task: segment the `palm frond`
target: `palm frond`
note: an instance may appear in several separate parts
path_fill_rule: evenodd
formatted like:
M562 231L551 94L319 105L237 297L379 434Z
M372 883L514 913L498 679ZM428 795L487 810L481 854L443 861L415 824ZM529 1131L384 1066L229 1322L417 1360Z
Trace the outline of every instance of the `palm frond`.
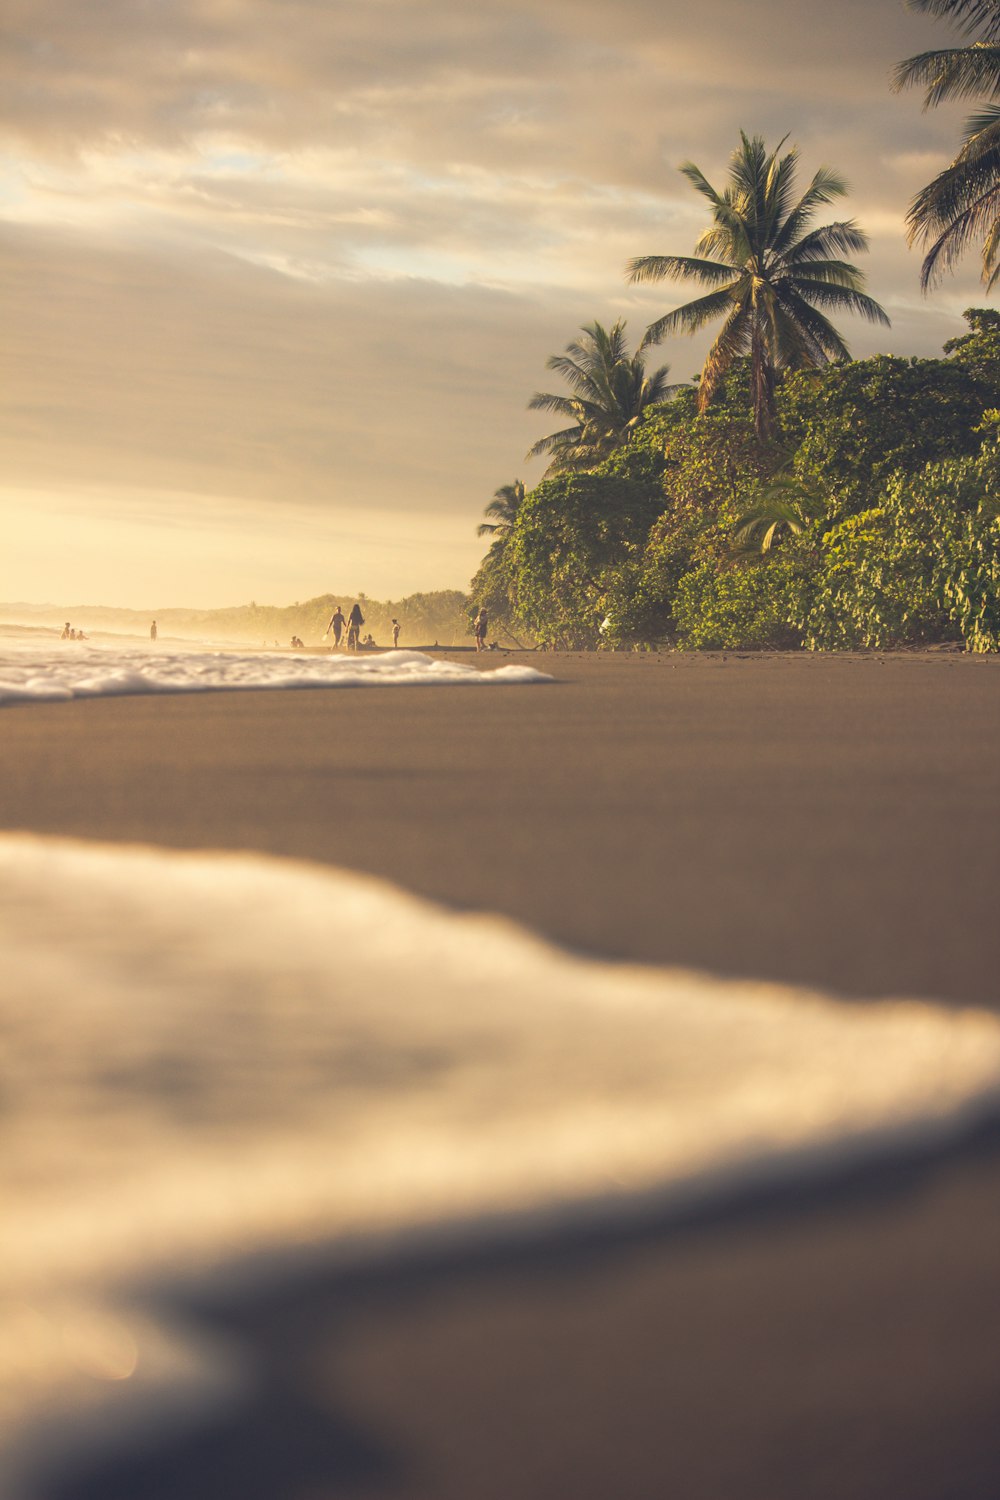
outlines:
M689 279L699 280L708 285L717 284L733 277L733 265L694 257L672 256L646 256L632 259L627 265L627 279L632 283L641 283L670 279L674 280Z
M872 323L887 327L891 325L891 320L883 308L873 298L851 286L832 281L797 276L790 284L793 293L812 304L855 314Z
M630 355L624 320L619 320L609 331L596 322L583 328L582 337L568 344L565 354L550 357L546 367L560 374L571 388L570 396L537 391L529 402L529 409L549 410L573 419L573 426L538 440L529 451L528 458L547 453L553 456L548 473L570 468L590 468L627 442L647 406L677 391L668 384L669 365L647 373L641 349Z
M995 0L905 0L909 9L929 14L938 18L952 20L963 34L970 35L980 32L985 40L1000 40L1000 4Z
M722 288L681 306L651 324L644 335L641 347L645 348L658 343L669 334L682 333L692 334L730 308L739 295L745 279L741 277Z
M827 505L821 498L792 479L779 479L759 488L755 505L736 520L733 535L733 555L737 557L760 556L771 550L782 527L794 535L802 534L816 520L821 519L827 512Z
M732 155L726 189L719 193L692 163L686 163L682 173L712 205L712 220L695 245L694 256L646 256L629 263L631 281L696 280L711 288L707 294L675 308L649 325L641 347L648 347L670 334L695 332L719 317L724 322L704 366L697 401L704 410L735 358L751 353L755 427L759 437L770 442L775 435L774 375L777 368L817 365L845 357L846 345L819 309L819 305L857 313L873 322L888 323L884 310L863 291L864 275L842 256L866 251L869 240L853 220L812 228L818 209L847 193L844 179L829 167L820 167L801 196L795 188L798 150L767 149L762 137L740 133L740 144Z
M825 260L838 253L864 253L868 251L870 242L868 236L852 219L821 226L782 249L781 258L786 266L793 266L816 260Z
M830 362L837 362L851 358L848 346L836 328L822 312L792 287L784 287L778 298L783 310L799 330L806 343L805 352L800 360L783 360L784 368L820 368Z
M543 410L554 411L561 415L572 416L576 415L577 405L573 398L551 393L536 392L528 402L528 410Z
M734 307L709 351L702 372L698 387L698 408L702 411L706 409L735 360L749 352L752 334L752 320L747 298Z
M897 92L912 86L927 86L923 107L930 109L947 100L996 95L1000 90L1000 47L978 42L968 47L943 49L918 54L899 63L892 76L892 88Z

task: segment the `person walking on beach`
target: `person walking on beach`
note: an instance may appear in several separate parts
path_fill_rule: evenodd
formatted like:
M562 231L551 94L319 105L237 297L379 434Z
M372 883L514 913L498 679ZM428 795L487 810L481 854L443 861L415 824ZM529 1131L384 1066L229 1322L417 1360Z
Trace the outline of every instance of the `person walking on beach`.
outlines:
M481 607L474 623L474 630L477 652L485 650L488 625L488 619L486 607Z
M156 620L153 620L150 628L150 638L153 643L157 640L157 624Z
M397 619L393 618L391 622L392 626L392 640L393 648L398 648L399 637L401 628Z
M326 635L329 635L330 629L334 631L335 648L339 648L342 635L345 623L345 618L338 603L327 628Z
M365 622L359 603L355 602L348 617L347 648L357 651L359 647L360 635L360 630Z

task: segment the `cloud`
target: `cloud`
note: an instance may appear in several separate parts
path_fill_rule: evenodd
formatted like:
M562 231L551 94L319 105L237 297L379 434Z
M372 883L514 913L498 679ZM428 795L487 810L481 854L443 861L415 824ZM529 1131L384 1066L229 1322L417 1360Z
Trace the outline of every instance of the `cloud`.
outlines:
M801 0L792 10L777 0L720 0L693 12L678 0L553 0L542 10L518 0L236 0L7 0L0 78L6 91L0 188L7 390L4 471L25 492L130 493L193 494L202 516L227 507L244 502L258 527L298 506L317 516L385 516L384 535L407 513L471 533L493 488L528 470L521 457L540 429L524 403L547 379L543 365L585 322L627 317L634 336L676 300L673 288L628 288L622 270L631 255L690 249L704 221L703 206L674 168L689 156L720 181L740 127L801 146L803 181L823 161L845 172L853 192L844 209L871 232L870 287L896 319L891 334L845 326L854 351L934 352L978 294L973 266L930 303L916 295L917 257L906 249L902 222L911 193L948 157L958 114L921 115L918 98L891 96L886 77L901 55L950 38L948 29L871 0ZM429 587L440 580L441 532L411 552ZM679 343L660 351L681 379L696 370L704 345Z

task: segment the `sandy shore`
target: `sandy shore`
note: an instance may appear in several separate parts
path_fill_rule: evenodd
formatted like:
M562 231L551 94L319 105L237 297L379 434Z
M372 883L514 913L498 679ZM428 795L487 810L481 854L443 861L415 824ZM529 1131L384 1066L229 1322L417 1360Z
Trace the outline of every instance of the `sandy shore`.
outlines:
M501 911L566 944L596 953L811 984L857 997L903 993L996 1006L1000 661L934 653L886 657L533 657L560 680L556 687L253 693L18 706L0 714L0 827L192 847L253 848L373 871L452 905ZM824 1192L747 1207L696 1224L634 1225L598 1242L521 1246L483 1259L436 1257L407 1276L304 1277L263 1302L200 1309L261 1359L262 1387L244 1408L192 1441L61 1492L67 1497L274 1500L371 1495L419 1500L716 1500L749 1496L770 1500L985 1500L1000 1493L996 1400L1000 1384L1000 1151L992 1134L916 1169L883 1170Z

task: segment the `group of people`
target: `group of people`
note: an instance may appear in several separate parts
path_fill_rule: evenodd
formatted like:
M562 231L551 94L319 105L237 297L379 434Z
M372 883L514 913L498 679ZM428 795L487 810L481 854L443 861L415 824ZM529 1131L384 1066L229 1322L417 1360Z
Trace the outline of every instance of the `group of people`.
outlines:
M346 618L338 603L324 634L324 640L333 632L335 648L340 648L342 636L345 640L346 649L357 651L360 646L371 648L377 645L370 631L362 641L360 631L365 622L359 603L355 602ZM401 627L397 619L393 618L391 623L392 629L392 643L394 648L398 647Z
M82 629L77 629L72 627L68 620L64 626L61 635L61 640L85 640L89 639Z

